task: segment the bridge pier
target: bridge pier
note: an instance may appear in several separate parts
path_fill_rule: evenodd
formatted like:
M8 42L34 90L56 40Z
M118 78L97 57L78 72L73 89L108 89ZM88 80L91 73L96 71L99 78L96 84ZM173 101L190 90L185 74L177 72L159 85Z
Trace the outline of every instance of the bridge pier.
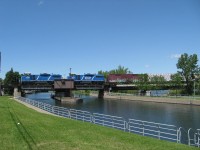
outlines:
M62 90L55 90L55 97L72 97L72 90L70 89L66 89Z
M55 94L54 99L58 100L65 103L73 103L82 102L83 100L79 98L76 98L72 96L72 91L74 88L74 81L72 80L63 79L59 80L55 80L54 82L54 86Z
M68 103L73 104L81 102L83 102L83 100L79 98L76 98L72 96L72 89L66 89L68 90L64 89L66 90L57 90L55 91L55 95L53 97L54 99L62 102L63 103Z
M13 96L16 97L21 97L21 93L18 88L14 88L14 91Z
M104 97L104 89L101 89L100 91L99 89L98 98L103 99Z

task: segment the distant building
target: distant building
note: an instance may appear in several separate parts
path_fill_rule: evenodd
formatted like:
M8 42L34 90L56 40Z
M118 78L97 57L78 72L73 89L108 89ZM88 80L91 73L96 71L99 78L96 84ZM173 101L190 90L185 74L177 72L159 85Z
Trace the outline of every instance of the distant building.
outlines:
M163 76L166 81L170 81L171 79L171 75L174 75L171 73L165 73L167 74L161 73L163 74L148 74L148 75L150 78L156 76Z

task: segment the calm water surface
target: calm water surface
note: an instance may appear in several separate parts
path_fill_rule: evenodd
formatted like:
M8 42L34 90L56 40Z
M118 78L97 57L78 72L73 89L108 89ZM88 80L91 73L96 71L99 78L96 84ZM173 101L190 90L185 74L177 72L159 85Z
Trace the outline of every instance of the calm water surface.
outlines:
M183 105L177 104L156 103L150 102L129 101L127 100L112 100L106 99L102 100L95 97L85 96L81 97L83 98L83 103L78 104L74 105L70 104L62 104L59 102L54 100L50 98L50 93L37 93L35 94L31 94L26 96L31 99L32 99L53 105L66 107L69 108L73 108L81 110L85 110L94 113L94 112L99 113L107 114L111 115L120 116L128 120L128 118L136 119L155 122L160 123L176 125L178 127L183 127L186 129L191 128L195 129L200 128L200 106Z

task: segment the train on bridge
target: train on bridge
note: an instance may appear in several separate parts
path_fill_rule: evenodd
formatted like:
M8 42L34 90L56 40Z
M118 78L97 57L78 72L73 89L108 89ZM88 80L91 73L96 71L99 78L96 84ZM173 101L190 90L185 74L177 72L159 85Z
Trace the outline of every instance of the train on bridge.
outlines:
M43 81L47 82L45 81L50 81L50 82L55 80L58 79L62 79L62 75L58 74L54 74L42 73L38 75L29 73L26 73L22 75L21 78L21 82L32 82Z
M88 74L80 75L74 75L76 74L68 76L67 79L70 79L74 81L75 86L95 86L93 85L99 86L103 86L105 82L105 79L103 75L98 74L94 74L86 73Z
M138 74L109 74L106 80L104 76L105 75L97 74L93 74L87 73L82 75L70 74L70 75L66 77L62 77L62 75L58 74L52 74L44 73L38 74L24 73L21 77L21 88L24 89L28 90L47 89L45 90L53 89L54 83L54 81L63 80L69 80L74 82L74 85L75 89L88 89L86 88L92 89L92 87L97 88L97 87L102 89L104 86L106 91L110 87L112 87L114 89L124 89L124 87L122 87L122 84L125 84L125 88L127 88L127 84L133 83L137 81L139 77ZM130 88L130 84L128 88L129 90Z
M57 80L62 79L62 75L58 74L54 74L42 73L38 75L38 74L25 73L21 76L20 83L20 88L23 90L29 90L46 91L53 90L53 85L55 80Z
M105 79L103 75L97 74L89 74L89 73L82 75L76 75L74 74L69 76L65 78L61 77L63 76L59 74L53 74L43 73L38 75L36 74L26 73L21 76L21 89L28 90L53 90L54 86L54 81L63 81L65 80L72 81L74 86L74 89L103 89L104 87Z

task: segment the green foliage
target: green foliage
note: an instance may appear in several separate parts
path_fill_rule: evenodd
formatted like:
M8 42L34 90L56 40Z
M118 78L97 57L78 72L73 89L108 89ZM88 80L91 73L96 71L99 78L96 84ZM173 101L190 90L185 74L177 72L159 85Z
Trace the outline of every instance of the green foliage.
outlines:
M0 78L0 84L1 86L4 82L2 78Z
M119 65L117 69L110 70L109 73L112 74L125 74L132 73L129 69L124 67L124 66Z
M144 90L145 91L150 90L151 86L149 83L149 79L148 74L140 74L138 80L135 84L136 84L139 90Z
M124 93L128 94L137 95L138 94L138 90L118 90L116 93ZM113 92L114 94L115 92L114 90Z
M152 77L151 76L150 81L153 83L162 83L166 82L166 81L164 77L160 75L161 76L156 75Z
M200 95L200 74L196 76L195 79L195 93L196 95Z
M101 71L103 70L98 71L98 74L103 74L105 78L107 78L109 74L125 74L132 73L129 69L124 67L124 66L119 65L117 69L115 69L108 71Z
M6 73L6 76L4 80L4 90L5 94L7 94L12 95L14 91L14 87L17 87L19 84L20 75L19 72L14 72L12 68L11 69L11 70Z
M183 53L185 54L182 54L178 61L177 65L176 63L177 69L179 69L178 73L182 76L186 84L186 90L188 94L192 94L193 88L193 79L194 79L196 74L199 74L200 70L199 66L197 65L198 59L197 55L196 54L190 55L187 54L187 53Z
M171 77L171 81L170 82L176 87L177 87L181 86L183 81L183 77L178 73L174 74L172 74Z
M156 76L151 77L150 80L152 87L152 89L157 90L165 88L165 85L166 81L164 77L162 76L154 75Z
M179 90L177 89L182 89L183 85L183 77L178 73L171 75L171 80L168 82L170 82L170 86L174 88L172 89L175 89L175 93L169 93L172 95L180 95L181 94L180 91L181 90L177 91Z
M186 145L174 143L147 137L139 136L141 135L132 134L115 129L110 128L92 124L90 123L49 115L39 113L16 102L8 97L0 97L0 118L1 122L0 133L0 145L2 150L41 150L69 150L80 150L102 150L113 150L120 150L124 149L137 150L175 150L184 150L197 149L194 147L190 147Z
M184 91L182 89L176 90L178 89L174 90L170 90L169 93L170 96L179 96L184 95Z
M108 71L104 71L100 70L99 72L98 70L98 74L100 74L104 75L105 79L106 77L106 80L109 74L109 72Z
M182 76L178 73L174 74L171 75L171 80L170 81L171 87L174 87L175 89L179 89L183 87L184 86L183 83L184 81Z
M88 95L90 95L90 90L85 90L85 94Z

